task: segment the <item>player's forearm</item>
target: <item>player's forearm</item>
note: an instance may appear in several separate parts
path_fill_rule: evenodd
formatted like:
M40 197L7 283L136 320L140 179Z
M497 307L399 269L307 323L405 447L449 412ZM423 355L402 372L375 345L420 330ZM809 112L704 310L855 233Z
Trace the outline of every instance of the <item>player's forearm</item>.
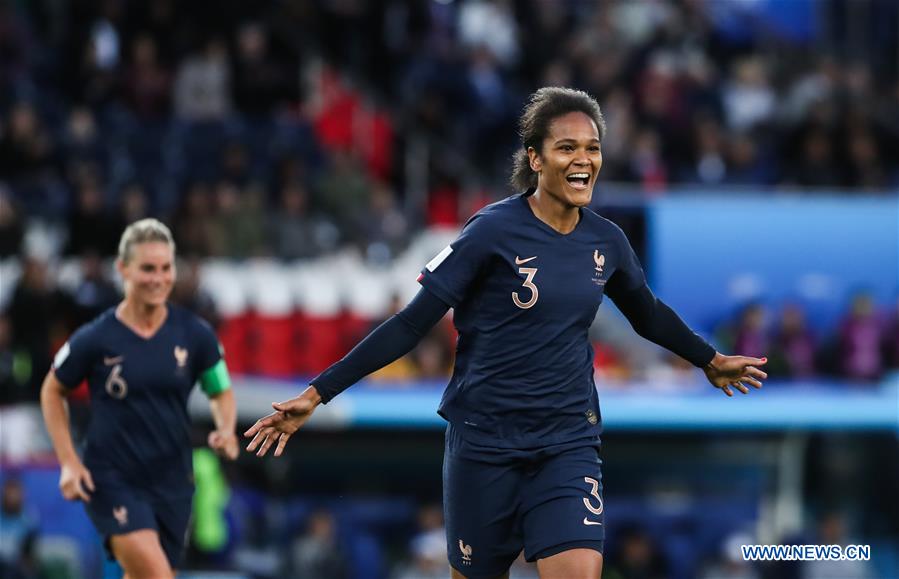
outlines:
M229 388L210 398L210 410L212 415L216 430L221 432L232 433L236 431L237 412L236 405L236 401L233 393L233 389Z
M714 357L716 352L714 348L689 328L669 306L654 296L646 285L641 288L613 296L614 301L639 335L669 350L700 368L704 368Z
M60 464L70 464L80 460L74 447L69 424L68 405L60 383L50 372L45 379L40 392L40 401L43 418L56 455Z
M674 311L661 300L657 300L656 312L653 323L648 330L649 338L655 343L669 350L688 361L698 368L704 368L714 358L716 351L711 345L689 328Z
M397 316L393 316L379 326L342 359L327 369L311 381L324 403L368 375L386 366L411 351L417 344L421 338L410 330Z
M422 289L404 309L379 326L342 359L311 381L321 398L321 403L326 403L335 396L364 377L398 359L413 349L425 334L438 323L450 308L427 289Z

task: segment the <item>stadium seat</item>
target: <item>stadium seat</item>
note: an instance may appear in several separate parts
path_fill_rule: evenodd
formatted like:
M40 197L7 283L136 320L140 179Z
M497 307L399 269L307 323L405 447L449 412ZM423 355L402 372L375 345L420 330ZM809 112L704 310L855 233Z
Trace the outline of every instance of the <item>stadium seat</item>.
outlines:
M253 315L248 309L247 298L241 275L236 266L223 260L208 260L201 267L201 289L212 296L222 317L221 323L217 329L218 336L226 354L226 359L230 370L236 374L243 374L251 371L249 354L250 336Z
M297 337L297 345L295 353L295 367L298 374L309 375L316 374L340 358L342 353L340 280L335 276L334 272L321 264L311 264L294 270L290 286L294 294L295 301L299 306L293 317L293 323Z
M266 376L286 378L294 374L295 339L293 317L294 302L288 283L285 269L269 261L259 261L250 265L245 273L251 304L255 313L250 322L251 345L250 358L250 366L255 372Z

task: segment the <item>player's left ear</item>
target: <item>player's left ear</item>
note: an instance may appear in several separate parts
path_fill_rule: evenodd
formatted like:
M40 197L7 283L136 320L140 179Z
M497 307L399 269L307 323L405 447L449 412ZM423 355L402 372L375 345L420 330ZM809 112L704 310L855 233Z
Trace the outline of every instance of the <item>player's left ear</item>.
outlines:
M527 152L529 160L529 164L531 168L535 173L539 173L542 169L542 162L539 153L532 147L528 147Z

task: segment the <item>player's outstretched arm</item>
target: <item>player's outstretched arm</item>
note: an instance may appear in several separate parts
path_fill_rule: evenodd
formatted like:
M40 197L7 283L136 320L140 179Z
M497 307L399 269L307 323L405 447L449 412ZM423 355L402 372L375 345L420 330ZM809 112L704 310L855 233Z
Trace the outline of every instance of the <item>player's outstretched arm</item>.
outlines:
M43 417L61 468L59 487L64 498L68 500L77 500L90 501L90 495L95 489L91 474L81 461L75 450L70 431L67 403L67 390L51 370L47 375L42 385L40 399Z
M767 379L767 374L756 367L766 364L767 359L742 356L726 356L721 354L688 327L673 310L656 297L646 285L630 290L624 290L611 282L607 287L607 292L638 333L645 338L669 350L703 369L710 383L728 396L733 396L732 387L745 394L749 393L746 383L757 389L762 387L761 380Z
M256 451L258 456L264 456L271 446L277 441L275 456L280 456L290 436L306 422L318 404L327 403L335 396L367 375L385 366L409 352L431 328L440 321L449 309L448 305L423 287L406 307L379 326L342 359L327 369L311 381L311 385L300 396L281 403L273 403L275 412L257 421L244 435L253 439L246 449Z
M732 387L744 394L749 394L746 383L757 389L762 387L762 382L768 375L757 367L767 363L767 358L758 358L742 356L726 356L716 352L714 358L703 369L709 382L715 387L721 389L728 397L733 396Z
M284 402L273 403L274 412L256 421L254 425L244 433L244 437L253 437L246 449L251 452L256 451L257 456L264 456L273 444L277 443L274 453L276 457L281 455L289 439L311 416L315 409L323 400L314 386L308 386L305 391L298 396Z

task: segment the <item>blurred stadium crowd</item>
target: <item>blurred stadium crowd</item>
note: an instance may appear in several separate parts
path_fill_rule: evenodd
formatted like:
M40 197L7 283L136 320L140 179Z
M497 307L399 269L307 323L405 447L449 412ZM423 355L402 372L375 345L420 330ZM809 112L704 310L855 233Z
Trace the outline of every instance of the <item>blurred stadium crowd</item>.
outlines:
M401 284L383 281L379 307L310 303L296 287L270 311L263 297L235 297L228 290L261 259L276 261L259 280L286 280L293 268L351 253L358 267L383 267L422 254L422 235L460 226L478 208L511 192L505 183L516 138L515 122L529 92L541 85L577 85L599 98L608 124L598 198L620 189L626 205L690 190L750 190L769 195L824 189L835 196L884 195L899 188L899 7L893 0L714 1L376 0L245 2L238 0L79 0L0 2L0 406L34 401L51 355L72 330L119 300L110 262L125 224L148 215L171 224L183 261L173 298L216 324L235 373L284 377L315 374L348 350L366 331L403 304ZM274 517L271 503L243 488L237 508L244 535L227 544L228 564L259 577L276 577L287 567L306 577L358 577L363 561L377 561L396 578L443 577L446 571L440 512L409 499L378 519L377 534L405 542L387 548L339 535L369 510L331 512L309 502L298 506L290 536L271 549L272 526L239 511ZM718 323L718 349L771 356L771 374L784 378L841 377L865 385L899 368L899 301L886 308L861 292L847 306L842 323L825 331L809 328L801 305L753 303ZM644 528L624 526L607 558L608 577L759 577L758 570L732 559L696 561L676 560ZM616 331L622 320L606 316L595 336L598 382L615 387L633 379L694 379L693 370L655 351L644 355L631 331ZM0 560L26 566L21 576L37 576L32 541L35 524L12 481L3 490ZM447 320L417 350L374 377L392 381L446 377L452 364L454 332ZM823 542L843 542L846 522L823 518L815 536ZM618 221L639 247L643 226L637 219ZM194 549L192 562L214 566L223 562ZM522 565L515 577L534 576L533 569Z
M516 142L515 121L532 87L549 84L581 86L603 103L609 129L604 144L603 180L638 184L645 191L660 192L680 184L842 188L846 193L895 187L899 181L899 95L895 3L877 0L850 5L836 0L790 2L786 8L763 2L521 2L291 1L272 3L97 0L68 3L5 3L0 16L3 33L1 170L6 203L3 256L19 250L15 224L40 216L68 232L61 250L75 255L90 249L109 255L123 223L150 212L176 224L181 250L191 255L239 257L273 255L289 259L318 254L344 242L401 244L410 232L437 223L459 224L483 201L507 194L508 160Z

